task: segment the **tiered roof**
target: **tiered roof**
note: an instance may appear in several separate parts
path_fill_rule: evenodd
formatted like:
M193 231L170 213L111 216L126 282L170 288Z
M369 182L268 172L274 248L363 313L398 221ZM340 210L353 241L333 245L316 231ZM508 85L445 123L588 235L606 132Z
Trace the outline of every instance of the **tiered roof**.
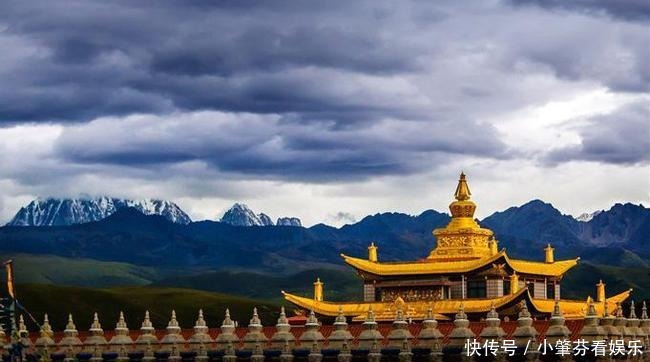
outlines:
M465 312L469 314L480 314L490 310L493 304L497 311L507 314L514 314L523 300L529 309L536 314L549 314L553 312L555 300L549 299L539 299L531 297L527 289L524 288L515 293L495 298L467 299L446 299L430 301L416 301L405 303L404 309L406 314L413 319L420 320L426 316L427 309L431 307L436 314L436 320L447 320L457 312L460 307L464 307ZM285 299L294 304L322 315L331 316L336 316L340 308L345 316L350 316L357 320L363 320L370 307L378 320L393 320L398 305L394 302L349 302L341 303L320 301L283 292ZM584 318L588 305L588 301L566 300L558 300L564 316L568 319ZM615 310L618 303L627 299L633 289L629 290L608 298L603 302L594 302L595 309L599 316L603 314L606 302L608 310Z
M471 193L464 173L462 172L454 195L455 199L449 206L452 216L450 222L443 228L435 229L433 233L437 241L437 245L426 258L414 261L396 262L378 262L377 257L377 248L373 243L369 249L369 259L358 258L341 254L344 262L356 269L363 277L385 277L392 280L402 277L434 275L439 276L464 274L489 268L508 269L513 277L519 274L560 279L566 272L577 264L580 258L556 261L553 257L553 247L547 245L545 262L512 259L507 255L505 249L498 251L498 242L491 230L480 227L474 218L476 204L470 199ZM413 319L423 319L429 306L437 313L436 319L447 319L461 307L465 308L466 313L486 313L493 304L498 311L511 314L518 310L518 303L524 301L531 311L550 315L553 311L555 300L533 298L529 293L527 288L522 288L514 293L500 297L479 299L447 299L431 301L418 301L410 302L402 308ZM371 307L378 319L391 319L395 317L396 303L405 303L399 298L393 302L376 302L344 303L340 304L343 314L362 320ZM283 292L285 299L301 307L326 316L336 316L339 310L339 304L322 301L322 292L319 298L311 299ZM584 318L587 308L587 301L560 300L559 303L567 318ZM610 311L615 309L616 305L629 297L631 289L604 300L604 294L594 305L596 311L602 315L606 305Z
M341 254L342 257L347 264L358 270L381 276L396 275L412 275L449 274L466 273L493 264L504 263L517 273L524 274L530 274L546 276L561 276L577 264L580 258L558 261L551 263L529 261L509 258L504 249L501 252L489 257L478 259L448 261L425 259L417 261L401 262L373 262L366 259L357 258Z

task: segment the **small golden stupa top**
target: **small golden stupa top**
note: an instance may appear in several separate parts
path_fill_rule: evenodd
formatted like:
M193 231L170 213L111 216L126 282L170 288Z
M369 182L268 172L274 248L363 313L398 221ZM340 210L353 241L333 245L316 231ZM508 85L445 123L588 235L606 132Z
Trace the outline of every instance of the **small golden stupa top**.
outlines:
M479 227L473 221L473 217L476 206L474 202L470 200L471 193L464 172L461 172L457 187L454 194L455 200L449 206L450 211L454 219L469 219L467 220L461 221L462 227Z
M461 172L457 187L455 192L455 196L456 200L461 201L469 200L471 195L466 179L466 175L462 172Z
M455 200L448 206L452 216L450 221L445 227L434 230L433 233L437 240L437 247L431 253L428 258L433 259L439 258L444 259L454 258L473 259L493 256L498 248L494 239L492 231L480 227L473 217L477 206L470 198L471 194L464 172L461 172L454 195Z

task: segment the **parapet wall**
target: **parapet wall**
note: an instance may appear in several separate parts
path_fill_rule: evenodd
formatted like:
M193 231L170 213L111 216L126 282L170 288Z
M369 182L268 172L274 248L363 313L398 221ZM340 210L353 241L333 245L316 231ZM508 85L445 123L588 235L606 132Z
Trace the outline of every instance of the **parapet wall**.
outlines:
M547 353L557 353L556 349L564 345L564 360L583 360L581 355L597 357L599 352L598 346L602 344L605 355L600 360L615 358L641 361L650 360L650 353L643 353L650 344L650 321L645 310L640 319L633 313L626 319L619 310L616 315L596 316L591 307L584 320L565 320L558 309L548 321L534 321L524 306L516 321L501 321L493 309L482 322L470 322L461 308L453 322L438 322L431 318L413 323L406 321L400 312L393 323L376 323L371 312L364 323L348 324L344 317L339 316L333 324L323 326L312 312L304 325L289 325L283 309L275 326L262 326L255 310L248 327L237 327L227 314L220 328L208 328L201 312L193 329L181 329L173 312L166 330L154 330L147 316L139 329L129 330L122 315L114 330L103 330L97 315L89 331L78 332L71 315L64 331L52 331L46 319L38 333L28 333L21 320L19 333L25 358L32 360L99 361L286 361L384 361L389 360L410 361L483 360L486 356L490 359L509 360L526 355L525 360L549 360ZM9 338L2 336L7 344ZM617 350L619 355L610 355Z

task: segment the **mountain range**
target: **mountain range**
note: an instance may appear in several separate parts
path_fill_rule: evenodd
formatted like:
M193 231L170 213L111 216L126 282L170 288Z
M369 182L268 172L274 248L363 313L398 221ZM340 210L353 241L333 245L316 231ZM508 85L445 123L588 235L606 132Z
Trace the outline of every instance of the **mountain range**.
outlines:
M134 208L146 215L159 215L174 223L187 224L193 220L173 202L156 199L132 200L107 197L103 197L71 199L62 199L50 198L33 200L26 206L21 208L11 221L6 225L13 226L57 226L87 223L101 220L113 214L118 210L129 207Z
M81 257L99 260L126 262L139 265L186 266L275 270L279 271L319 265L341 266L339 252L360 256L366 255L368 243L375 242L379 247L379 255L381 260L414 260L424 257L436 243L430 231L449 222L449 214L428 210L416 216L397 213L385 213L368 216L356 223L337 228L321 224L309 228L279 225L260 227L235 226L224 222L202 221L185 224L172 222L166 217L158 215L145 215L137 209L128 207L119 209L106 218L96 222L44 228L6 226L0 228L0 253L51 254L66 257ZM641 205L617 204L586 222L562 214L550 204L536 200L495 213L479 222L482 226L490 228L495 232L500 248L507 248L510 255L537 260L543 260L543 247L549 242L555 247L557 258L581 256L585 260L593 259L606 264L620 266L647 266L650 259L650 210Z
M278 218L276 223L273 223L272 219L267 215L263 213L256 214L245 204L239 203L235 203L230 209L226 211L220 221L234 226L271 226L275 225L282 226L295 226L299 227L302 226L300 219L293 217L284 217Z
M170 201L155 199L133 200L116 198L104 196L93 198L59 199L55 198L37 199L22 207L7 225L12 226L61 226L86 223L101 220L111 215L120 209L128 207L134 208L146 215L159 215L174 223L187 224L193 221L179 206ZM220 221L235 226L302 226L300 219L293 217L281 217L274 223L270 217L263 213L256 214L246 205L242 203L235 203L223 216Z

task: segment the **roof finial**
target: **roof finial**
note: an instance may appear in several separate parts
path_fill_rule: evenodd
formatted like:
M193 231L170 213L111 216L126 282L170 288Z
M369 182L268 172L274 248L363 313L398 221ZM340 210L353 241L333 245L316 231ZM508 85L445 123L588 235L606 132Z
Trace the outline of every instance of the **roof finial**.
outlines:
M455 192L455 196L456 200L461 201L469 200L471 195L471 193L468 186L464 172L461 172L457 187Z

